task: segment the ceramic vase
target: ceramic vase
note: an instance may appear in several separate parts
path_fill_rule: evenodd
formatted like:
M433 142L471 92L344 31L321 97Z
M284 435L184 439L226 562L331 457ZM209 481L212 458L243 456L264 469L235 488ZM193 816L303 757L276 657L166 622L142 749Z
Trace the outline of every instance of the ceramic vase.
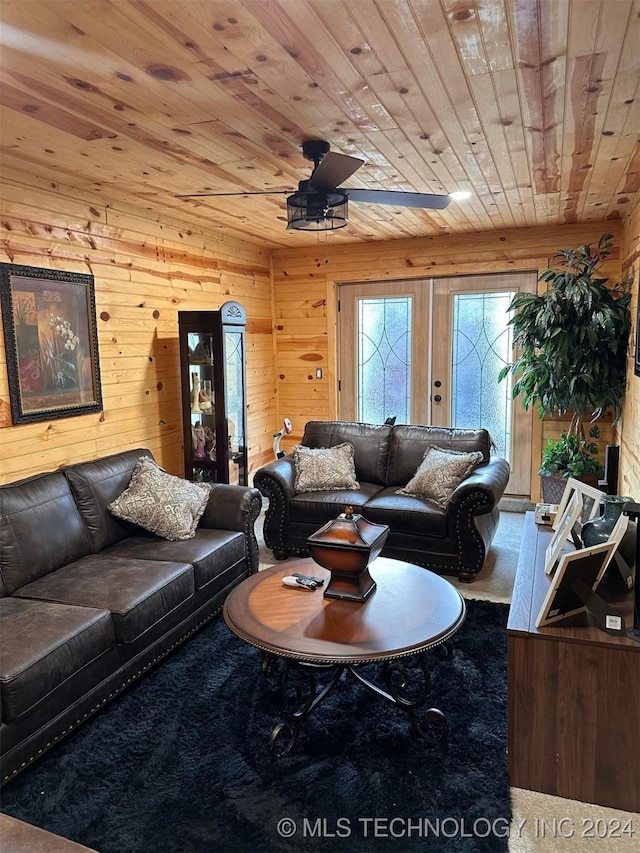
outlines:
M632 497L617 495L605 495L601 500L603 507L602 515L587 521L583 524L581 536L584 546L590 546L600 544L607 541L626 504L633 501ZM630 566L635 562L635 541L637 533L636 525L631 522L619 546L620 553Z
M582 539L585 546L590 546L600 544L607 541L613 529L627 502L632 501L631 497L618 495L606 495L601 499L604 509L601 516L591 519L585 522L582 527Z

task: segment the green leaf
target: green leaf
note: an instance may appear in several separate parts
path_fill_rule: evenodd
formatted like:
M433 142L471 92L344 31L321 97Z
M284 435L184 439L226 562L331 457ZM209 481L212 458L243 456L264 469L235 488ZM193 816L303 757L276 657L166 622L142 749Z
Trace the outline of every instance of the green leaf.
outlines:
M627 351L631 325L630 307L632 278L610 286L609 280L596 274L597 265L612 249L611 234L603 234L596 245L586 244L575 249L561 249L555 257L562 260L563 269L545 269L538 278L548 286L543 294L516 294L512 300L513 314L508 321L512 327L514 344L518 347L518 358L500 372L500 380L513 372L514 379L512 390L514 396L520 395L525 409L532 405L545 412L566 412L569 407L588 416L599 416L610 407L618 418L626 386Z

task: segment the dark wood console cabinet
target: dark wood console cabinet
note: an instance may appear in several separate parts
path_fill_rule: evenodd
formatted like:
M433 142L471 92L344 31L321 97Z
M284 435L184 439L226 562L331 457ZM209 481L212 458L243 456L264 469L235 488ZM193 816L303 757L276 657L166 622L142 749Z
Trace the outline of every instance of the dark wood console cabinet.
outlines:
M640 644L625 637L614 637L599 629L588 614L577 615L570 621L537 629L535 622L550 581L544 570L544 554L553 530L535 525L533 512L526 515L519 561L508 622L508 766L512 786L629 811L640 811ZM618 600L610 599L613 606L624 616L628 626L632 625L632 598L620 584Z

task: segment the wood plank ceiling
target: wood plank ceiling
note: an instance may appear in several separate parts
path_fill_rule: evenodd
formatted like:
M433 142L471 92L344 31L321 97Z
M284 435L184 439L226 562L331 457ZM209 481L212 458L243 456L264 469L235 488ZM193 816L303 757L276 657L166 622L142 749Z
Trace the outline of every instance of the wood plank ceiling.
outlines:
M320 239L340 243L618 218L630 207L640 186L639 110L640 0L182 0L2 0L0 138L3 176L23 181L32 178L75 188L103 203L127 202L147 211L278 247L312 244ZM335 151L366 160L346 186L439 193L468 189L473 196L440 212L350 202L350 225L329 235L286 230L286 196L282 193L198 199L176 199L184 193L294 190L312 171L299 147L308 138L327 139Z

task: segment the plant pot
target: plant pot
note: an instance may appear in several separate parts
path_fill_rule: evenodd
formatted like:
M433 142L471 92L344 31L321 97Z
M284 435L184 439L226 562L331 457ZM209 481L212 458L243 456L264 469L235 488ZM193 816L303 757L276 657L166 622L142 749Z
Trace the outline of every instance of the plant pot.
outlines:
M560 474L540 474L542 500L544 503L559 504L566 487L568 478ZM575 478L582 482L593 487L597 487L598 479L594 476Z
M560 475L554 475L540 474L542 502L549 504L559 504L565 489L567 481L566 478Z

